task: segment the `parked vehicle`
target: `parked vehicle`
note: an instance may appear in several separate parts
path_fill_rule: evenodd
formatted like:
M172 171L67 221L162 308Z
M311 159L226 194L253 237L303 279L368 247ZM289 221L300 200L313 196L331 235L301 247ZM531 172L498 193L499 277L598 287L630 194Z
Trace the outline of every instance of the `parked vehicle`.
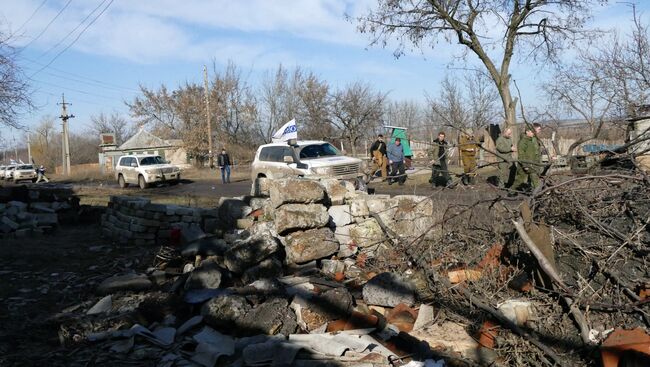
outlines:
M351 180L362 179L364 175L361 159L344 156L330 143L323 141L294 141L292 145L286 142L266 144L259 147L251 167L251 177L253 181L257 178L263 177L272 178L298 177L321 178L333 178Z
M127 155L119 158L115 171L115 177L120 187L124 188L131 184L137 184L141 189L145 189L150 185L155 183L168 182L174 184L179 182L181 178L181 172L180 168L164 160L161 156L155 155Z
M0 180L4 180L4 175L6 167L5 165L0 165Z
M29 181L35 182L37 176L36 171L33 165L29 164L20 164L16 165L13 173L13 178L14 182L26 180L31 180Z
M6 167L3 176L5 180L9 181L13 179L13 172L16 166L17 165L9 165L7 166Z

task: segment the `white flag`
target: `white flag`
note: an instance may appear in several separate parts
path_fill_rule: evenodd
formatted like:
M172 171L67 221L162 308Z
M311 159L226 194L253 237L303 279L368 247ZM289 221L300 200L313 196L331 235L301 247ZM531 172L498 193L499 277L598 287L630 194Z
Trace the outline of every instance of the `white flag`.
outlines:
M287 141L291 139L297 139L297 128L295 119L292 119L281 127L280 129L276 131L272 138L273 142L280 142Z

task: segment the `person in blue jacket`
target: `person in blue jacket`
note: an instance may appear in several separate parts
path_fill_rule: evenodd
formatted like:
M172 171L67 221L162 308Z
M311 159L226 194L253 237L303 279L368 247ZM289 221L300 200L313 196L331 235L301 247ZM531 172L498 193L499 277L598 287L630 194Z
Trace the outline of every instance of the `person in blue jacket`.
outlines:
M397 181L399 185L403 185L406 180L405 168L404 161L404 153L400 138L396 138L394 142L388 146L387 151L387 155L391 169L391 171L388 183L391 184Z

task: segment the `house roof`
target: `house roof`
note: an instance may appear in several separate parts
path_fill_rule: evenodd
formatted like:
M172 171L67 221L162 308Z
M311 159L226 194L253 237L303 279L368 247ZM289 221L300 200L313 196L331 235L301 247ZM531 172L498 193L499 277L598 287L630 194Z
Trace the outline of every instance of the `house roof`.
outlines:
M136 149L151 148L168 147L173 145L172 143L156 136L143 129L141 129L135 134L125 142L119 146L118 150L129 150Z

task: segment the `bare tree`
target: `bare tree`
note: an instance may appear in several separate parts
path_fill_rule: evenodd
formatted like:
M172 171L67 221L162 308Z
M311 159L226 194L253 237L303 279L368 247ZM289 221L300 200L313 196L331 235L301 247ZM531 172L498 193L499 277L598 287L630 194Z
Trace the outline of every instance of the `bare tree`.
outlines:
M211 90L211 108L213 108L213 119L217 125L215 131L217 131L217 144L225 145L230 144L238 145L243 144L252 145L254 140L252 136L255 123L259 120L259 112L256 99L252 87L244 78L241 71L234 63L229 62L224 72L218 71L215 63L214 68L214 75Z
M581 57L591 64L598 66L593 71L597 73L599 78L609 80L610 89L617 91L615 108L621 116L628 115L632 116L636 113L637 107L650 102L650 45L649 24L643 23L633 4L632 9L632 17L631 32L626 35L615 34L600 43L604 44L594 52L583 53Z
M304 127L299 134L306 139L331 139L335 133L335 129L331 122L330 113L331 102L329 92L329 86L326 81L321 80L311 72L303 77L301 85L298 91L301 103L300 114L301 121L304 122Z
M391 40L396 39L398 43L395 55L400 57L410 45L418 48L433 47L442 40L460 44L478 58L491 78L500 96L507 126L514 126L516 122L516 101L510 90L510 67L516 52L526 52L533 58L554 58L566 44L579 39L586 34L584 26L589 18L591 8L607 0L565 0L559 1L535 0L379 0L377 7L366 15L357 19L359 32L372 35L371 44L392 45Z
M598 138L604 124L611 115L612 109L617 93L615 89L611 88L607 79L602 79L599 74L599 66L591 63L583 58L579 58L577 62L558 68L553 77L553 82L544 87L549 99L559 102L566 112L573 116L577 116L584 120L589 128L589 133L582 136L569 146L567 154L571 156L576 148L585 142Z
M332 97L332 123L339 131L342 138L347 139L352 148L353 155L356 155L356 145L361 137L366 136L368 131L372 131L380 122L383 112L383 106L386 99L387 95L380 92L375 92L370 85L358 81L349 85L345 88L334 93Z
M55 130L56 120L54 116L44 116L37 127L33 131L31 143L32 156L35 163L41 165L43 165L49 169L53 170L57 163L60 163L61 151L61 133Z
M110 115L102 112L97 115L90 115L91 122L90 131L94 136L98 136L103 133L111 133L115 134L116 144L121 144L129 138L134 133L133 128L123 116L116 112L111 113Z
M149 89L142 85L140 86L141 96L136 96L132 102L125 102L129 108L132 117L138 121L139 125L150 125L155 133L164 138L179 138L180 134L175 105L175 99L173 94L168 91L167 87L163 83L158 90Z
M15 119L26 110L30 110L34 107L31 101L29 86L22 72L22 69L16 64L16 55L14 49L8 45L3 34L0 32L0 123L4 125L19 128L20 126Z
M393 101L387 104L385 110L384 121L389 125L407 127L405 128L412 129L421 126L423 121L423 112L421 107L416 101L401 100L403 101Z

